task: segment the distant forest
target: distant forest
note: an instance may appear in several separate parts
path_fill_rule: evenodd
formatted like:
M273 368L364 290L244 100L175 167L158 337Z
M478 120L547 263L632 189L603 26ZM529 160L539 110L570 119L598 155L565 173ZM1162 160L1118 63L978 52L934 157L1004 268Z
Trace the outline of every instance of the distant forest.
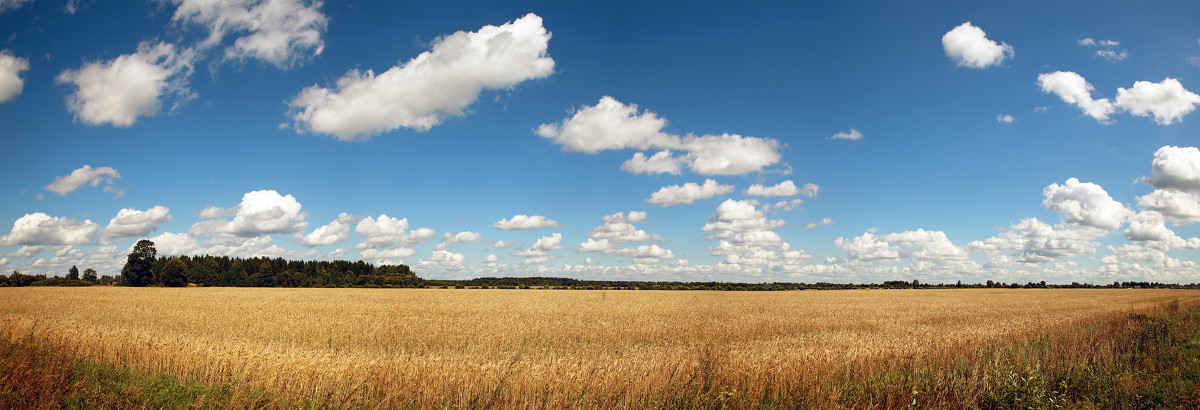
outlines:
M1101 285L1075 283L1064 285L1028 282L1024 284L988 281L980 284L946 283L930 284L917 281L886 281L881 284L803 283L784 283L679 282L663 281L604 281L549 277L488 277L465 280L428 280L420 278L406 265L374 265L361 261L292 261L279 258L233 258L226 256L181 256L157 257L152 241L141 239L130 254L121 274L115 277L107 275L98 277L93 269L85 269L81 277L78 267L72 266L65 276L25 275L14 270L10 276L0 275L0 286L79 286L102 285L135 286L306 287L418 288L547 289L676 290L778 291L812 289L854 289L877 288L893 289L956 288L1151 288L1200 289L1200 283L1182 285L1151 282L1117 282Z

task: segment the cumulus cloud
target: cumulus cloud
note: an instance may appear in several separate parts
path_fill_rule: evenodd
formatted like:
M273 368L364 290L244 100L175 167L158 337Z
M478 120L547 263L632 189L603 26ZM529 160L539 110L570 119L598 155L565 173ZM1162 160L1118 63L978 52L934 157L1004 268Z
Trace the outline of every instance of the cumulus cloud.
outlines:
M985 32L980 28L973 25L969 22L965 22L945 34L941 40L946 54L960 66L980 69L1000 64L1007 58L1011 58L1015 55L1013 47L1003 42L998 43L987 38Z
M241 237L252 237L269 234L302 232L307 226L301 208L301 204L291 195L282 196L274 190L261 190L245 193L240 204L228 210L210 207L201 212L201 217L223 215L218 219L210 219L196 223L189 230L191 234L230 235ZM223 219L227 216L232 216L232 219Z
M304 246L311 247L333 244L348 239L351 224L355 222L357 218L346 213L340 213L338 217L326 225L316 228L312 232L305 235L302 231L296 234L296 242Z
M1110 61L1120 61L1125 59L1129 56L1125 50L1118 51L1114 50L1098 50L1096 53L1097 56L1102 57Z
M331 135L340 140L365 140L374 135L404 127L423 132L439 124L448 117L465 115L465 109L475 101L483 90L511 88L526 80L548 77L553 71L554 62L546 52L551 35L542 25L542 19L533 13L500 26L485 26L475 32L459 32L437 39L431 49L404 63L378 75L370 70L363 72L352 70L339 79L333 89L316 86L307 87L290 102L292 118L297 129Z
M641 152L623 164L622 169L634 173L669 173L687 165L691 171L703 175L740 175L761 170L765 167L778 163L782 156L779 152L781 144L773 139L750 137L734 134L678 136L662 132L667 122L651 111L642 111L634 104L627 105L609 96L603 96L595 106L585 106L560 123L542 124L535 130L538 135L561 145L564 151L571 152L596 153L607 150L637 149L641 150L656 149L662 150L648 158Z
M673 157L670 150L656 152L653 156L647 158L644 153L640 152L635 153L630 159L623 163L621 169L634 174L660 174L664 173L678 175L681 173L682 160L678 158Z
M726 239L738 233L769 230L777 228L783 225L783 220L770 220L765 217L764 213L758 210L753 201L744 200L740 201L729 199L719 205L715 212L701 229L703 231L716 231L715 237Z
M1196 147L1185 147L1165 146L1156 150L1152 164L1153 176L1141 180L1158 189L1181 191L1200 194L1200 150Z
M483 238L481 234L469 231L465 231L454 234L448 233L448 232L443 235L444 241L435 247L438 250L442 250L452 244L476 242L481 241Z
M175 46L169 43L154 44L142 42L136 53L122 55L112 60L86 63L82 68L65 70L55 78L56 83L73 85L74 91L67 99L67 106L75 115L76 119L90 125L110 124L119 127L128 127L134 124L138 117L157 115L165 97L173 95L181 102L194 97L187 87L187 81L193 71L194 49L177 50Z
M410 244L422 243L435 236L436 232L432 229L424 227L409 231L409 224L407 218L392 218L382 213L377 219L369 216L358 222L355 228L355 233L365 236L364 240L355 247L359 249L375 249L390 246L397 243ZM389 258L394 256L364 256L364 258Z
M561 249L562 233L554 233L550 236L544 236L540 238L529 249L514 252L512 255L524 258L524 264L542 264L554 257L549 251Z
M1114 103L1115 107L1126 111L1135 116L1153 116L1158 125L1168 125L1181 120L1183 116L1195 110L1196 106L1200 104L1200 96L1185 89L1177 79L1167 78L1158 83L1137 80L1131 89L1119 88Z
M366 259L382 259L403 258L415 255L416 251L414 249L402 246L398 246L396 247L377 249L373 248L361 250L359 253L361 258Z
M1132 89L1119 88L1115 99L1111 101L1106 98L1094 99L1091 95L1095 88L1078 74L1073 72L1056 71L1058 72L1040 74L1038 78L1039 85L1044 92L1055 94L1065 102L1076 106L1089 116L1102 123L1111 123L1110 115L1124 110L1134 116L1153 116L1158 125L1168 125L1181 120L1184 116L1193 111L1200 102L1200 96L1185 89L1177 79L1166 78L1161 82L1136 81Z
M717 195L722 195L732 192L735 188L731 185L722 185L711 179L706 179L702 185L690 182L682 185L673 185L664 187L653 193L647 201L652 204L658 205L662 207L667 207L680 204L689 204L697 200L711 198Z
M1120 42L1111 40L1096 40L1089 37L1079 40L1078 41L1079 45L1085 47L1099 47L1104 48L1096 51L1095 55L1106 59L1110 61L1119 61L1124 59L1128 56L1125 50L1118 51L1113 49L1113 47L1119 46Z
M1038 82L1043 92L1055 94L1066 103L1074 105L1081 109L1087 115L1102 123L1110 123L1109 116L1116 112L1117 108L1108 99L1104 98L1097 100L1092 98L1093 86L1077 73L1066 71L1059 71L1051 73L1043 73L1038 76Z
M88 220L81 222L64 217L52 217L42 212L37 212L30 214L26 214L15 221L9 234L0 237L0 246L25 245L76 245L93 243L93 237L96 231L100 229L99 225Z
M803 199L796 198L791 200L781 201L772 204L768 203L761 206L760 209L764 212L783 212L792 211L800 208L803 203Z
M109 184L113 184L114 180L119 180L121 177L116 169L109 167L105 167L93 168L89 165L85 165L66 176L59 176L51 183L44 188L61 196L65 196L84 185L98 186L102 182Z
M154 237L148 239L155 243L155 246L158 256L176 256L196 254L201 247L199 241L194 237L187 233L174 233L166 232Z
M4 103L10 101L21 93L23 89L24 81L20 76L21 73L29 69L29 64L27 59L16 57L8 50L2 50L0 53L0 103Z
M864 233L863 235L850 239L840 237L835 240L834 245L845 252L848 260L865 261L898 261L900 257L899 249L890 245L885 241L870 233Z
M201 43L201 47L206 48L220 45L227 34L233 34L237 39L225 49L226 58L237 59L253 58L265 61L283 69L308 55L315 56L320 54L324 47L322 36L326 29L328 18L320 11L321 1L306 2L295 0L235 0L231 1L173 0L178 6L172 18L173 22L203 25L210 33Z
M855 129L852 129L847 132L839 132L825 139L830 140L836 140L841 139L853 141L859 140L863 138L862 133Z
M808 196L813 197L820 188L814 184L805 184L803 190L796 187L793 181L786 180L768 188L760 184L752 185L744 191L746 195L767 197L778 196L794 196L803 193Z
M833 224L832 218L824 218L817 222L806 224L805 227L807 229L811 229L815 228L829 225Z
M169 208L162 206L156 206L144 211L126 208L121 209L115 217L111 219L107 227L103 229L102 237L106 238L119 237L138 237L145 236L154 231L160 226L174 220L169 214Z
M1007 124L1012 124L1018 121L1014 116L1007 114L998 114L996 117L997 122Z
M1138 198L1138 204L1146 210L1159 213L1167 220L1179 225L1187 225L1200 222L1200 195L1194 193L1169 190L1156 190L1151 193Z
M1063 222L1102 229L1112 229L1121 226L1128 217L1132 216L1133 212L1126 208L1120 203L1112 199L1102 187L1093 183L1082 183L1076 178L1070 178L1062 185L1055 183L1045 187L1043 191L1045 199L1042 203L1049 211L1063 213Z
M701 229L702 232L711 232L706 236L711 239L720 239L717 245L709 248L710 255L726 257L722 266L736 270L770 269L793 270L806 263L813 256L805 251L793 249L774 229L783 226L783 220L768 220L762 211L756 208L754 201L747 200L743 201L725 200Z
M1057 259L1095 253L1098 244L1095 240L1107 234L1108 230L1081 226L1070 227L1061 225L1053 226L1034 218L1026 218L995 236L982 241L973 241L966 246L968 250L988 253L994 267L1004 267L997 261L1011 261L1032 263L1047 262ZM1001 256L1001 252L1011 255L1011 258Z
M1140 212L1125 231L1126 238L1139 246L1149 247L1163 251L1174 249L1200 249L1200 238L1191 238L1186 240L1180 237L1172 230L1166 227L1163 216L1155 212Z
M516 244L507 241L501 240L497 240L493 245L493 247L498 248L505 248L514 246Z
M421 265L463 265L466 257L461 253L456 253L443 250L434 250L429 259L421 259L417 262Z
M536 215L530 216L522 214L518 214L509 219L503 219L494 223L492 226L497 229L506 230L530 230L564 226L560 223L541 215Z
M604 224L596 227L589 233L589 237L609 239L615 242L643 242L651 239L651 236L643 230L637 228L631 223L636 222L644 222L646 217L646 213L642 211L630 211L628 217L622 212L620 212L602 217Z

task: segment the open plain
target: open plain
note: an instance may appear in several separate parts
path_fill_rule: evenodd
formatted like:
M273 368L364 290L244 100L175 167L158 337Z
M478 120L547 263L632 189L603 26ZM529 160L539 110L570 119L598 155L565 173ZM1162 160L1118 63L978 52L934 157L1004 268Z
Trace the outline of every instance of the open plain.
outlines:
M1124 318L1172 303L1175 310L1200 303L1200 292L1179 290L1049 289L875 290L765 292L569 290L163 288L26 288L0 288L0 336L8 346L22 343L85 361L223 387L225 404L416 407L686 407L783 405L892 407L899 400L933 404L977 403L1009 370L1074 361L1084 366L1121 352L1120 340L1107 347L1102 339L1105 318ZM1042 350L1031 349L1029 340L1043 340Z

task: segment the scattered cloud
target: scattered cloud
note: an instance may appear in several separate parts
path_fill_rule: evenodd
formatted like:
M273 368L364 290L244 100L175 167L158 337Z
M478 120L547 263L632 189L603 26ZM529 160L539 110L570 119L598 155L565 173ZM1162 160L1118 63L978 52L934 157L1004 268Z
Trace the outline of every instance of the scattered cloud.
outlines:
M1109 124L1113 122L1109 117L1116 112L1125 111L1135 116L1153 116L1158 125L1168 125L1181 120L1187 114L1195 110L1196 106L1200 104L1200 96L1185 89L1179 81L1169 77L1158 83L1138 80L1131 89L1119 88L1115 100L1111 101L1106 98L1093 99L1091 95L1095 88L1081 76L1073 72L1058 71L1053 73L1044 73L1039 75L1038 82L1044 92L1056 94L1065 102L1076 106L1089 116L1104 124Z
M518 214L509 219L503 219L494 223L492 226L497 229L506 230L530 230L564 226L560 223L541 215L536 215L530 216L522 214Z
M220 45L227 34L233 34L237 39L224 50L227 59L243 59L250 58L262 60L281 68L286 68L308 56L320 55L324 47L322 36L326 30L328 19L320 10L322 3L318 1L309 2L294 0L238 0L217 2L201 0L173 0L178 6L172 18L175 23L202 25L209 31L208 37L199 44L202 49Z
M1153 115L1156 123L1160 125L1169 125L1176 121L1181 121L1183 116L1195 110L1196 106L1200 104L1200 96L1185 89L1177 79L1167 78L1158 83L1145 81L1137 81L1131 89L1119 88L1114 103L1115 107L1126 111L1135 116L1146 116Z
M622 164L621 169L627 172L635 174L660 174L665 173L675 175L681 174L682 159L673 157L671 151L665 150L656 153L648 159L643 152L636 152L631 158Z
M187 233L174 233L166 232L148 239L154 242L158 256L176 256L197 254L201 247L199 241L194 237Z
M589 238L608 239L614 242L643 242L653 238L643 230L637 228L631 223L643 223L646 219L646 212L642 211L630 211L627 217L623 212L619 212L609 215L603 217L604 224L596 227L589 233Z
M1095 55L1106 59L1110 61L1118 61L1123 60L1128 57L1126 50L1121 50L1119 51L1112 48L1119 46L1120 42L1112 40L1096 40L1089 37L1079 40L1078 41L1079 45L1085 47L1101 47L1102 49L1096 51Z
M108 225L103 229L102 238L145 237L162 225L172 221L173 217L169 215L169 208L162 206L155 206L144 211L126 208L121 209L115 217L111 219Z
M798 198L790 200L780 201L773 204L768 203L762 204L761 209L764 212L787 212L799 209L805 200Z
M692 172L702 175L741 175L757 171L779 162L782 157L780 153L781 144L774 139L750 137L734 134L678 136L662 132L667 122L651 111L642 111L634 104L627 105L609 96L603 96L595 106L585 106L559 123L542 124L535 130L538 135L561 145L563 151L594 154L602 151L632 149L644 150L655 149L661 150L649 158L639 152L621 166L623 170L633 173L673 173L686 164ZM680 154L674 155L672 150Z
M469 231L465 231L454 234L446 233L443 235L444 241L435 247L436 250L442 250L450 245L454 244L476 242L482 241L483 238L481 234Z
M229 209L221 209L217 207L207 207L199 216L212 218L194 224L188 231L193 235L230 235L240 237L255 237L268 234L295 233L303 231L307 226L301 208L301 204L291 195L282 196L274 190L262 190L245 193L238 205ZM233 219L225 219L231 215Z
M99 225L88 220L78 221L64 217L53 217L41 212L36 212L31 214L27 214L16 220L9 234L0 237L0 246L27 245L75 245L90 244L94 242L94 234L100 229Z
M1007 124L1012 124L1017 122L1017 120L1014 116L1007 114L998 114L996 117L997 122Z
M807 229L811 229L824 226L830 225L834 223L832 219L828 218L824 218L817 222L806 224L805 227Z
M1091 93L1095 90L1093 86L1077 73L1066 71L1058 71L1051 73L1043 73L1038 76L1038 82L1043 92L1055 94L1066 103L1074 105L1084 111L1084 113L1102 123L1110 123L1109 116L1117 111L1110 100L1104 98L1097 100L1092 98Z
M800 189L796 187L793 181L789 180L785 180L773 186L769 187L759 184L752 185L744 191L745 195L766 197L779 196L794 196L801 193Z
M1139 205L1147 210L1159 213L1167 220L1178 225L1189 225L1200 221L1200 194L1171 190L1156 190L1137 199Z
M421 259L417 262L422 266L435 265L451 265L449 266L462 265L465 263L465 256L461 253L456 253L440 249L433 251L429 259Z
M511 88L526 80L548 77L553 72L554 62L546 52L551 34L542 26L541 16L530 14L500 26L485 26L475 32L459 32L441 37L426 51L409 61L377 75L372 71L351 70L338 80L334 89L311 85L289 102L291 117L297 129L331 135L340 140L365 140L375 135L402 127L420 131L429 130L451 116L462 116L483 90Z
M422 227L410 231L407 218L392 218L382 213L377 219L369 216L358 222L354 232L365 237L355 248L362 250L368 250L382 248L399 243L406 244L415 244L422 243L434 237L436 233L433 229ZM363 255L364 258L389 258L398 256L369 256Z
M0 50L0 103L4 103L13 99L21 93L23 89L24 81L20 76L21 73L29 69L29 63L27 59L14 56L9 50ZM3 12L3 6L0 6L0 12Z
M1129 56L1125 50L1118 51L1110 50L1098 50L1096 53L1097 56L1102 57L1110 61L1120 61L1125 59Z
M857 129L852 129L847 132L839 132L825 139L830 140L836 140L841 139L853 141L859 140L863 138L863 135Z
M493 245L493 247L498 248L506 248L514 246L516 244L507 241L501 240L497 240Z
M1156 150L1152 164L1153 177L1142 177L1142 181L1158 189L1188 192L1200 194L1200 149L1193 147L1164 146Z
M32 2L32 0L0 0L0 13L6 12L8 11L17 9L21 7L26 3Z
M1122 204L1112 199L1106 191L1100 186L1090 182L1082 183L1076 178L1070 178L1062 185L1055 183L1045 187L1043 191L1045 198L1042 203L1049 211L1063 214L1063 221L1068 224L1073 224L1102 229L1112 229L1120 227L1133 213Z
M51 183L43 188L60 196L65 196L76 190L83 185L97 186L102 182L110 185L105 188L105 192L110 192L109 188L116 189L111 186L115 180L119 180L121 177L117 170L108 166L103 167L93 168L89 165L85 165L80 168L73 170L72 173L66 176L59 176Z
M647 201L652 204L658 205L662 207L667 207L680 204L689 204L697 200L711 198L717 195L722 195L732 192L735 188L731 185L722 185L711 179L706 179L703 185L690 182L681 185L673 185L664 187L653 193Z
M355 223L359 218L345 213L340 213L339 216L328 224L317 228L305 235L303 232L297 232L295 238L297 243L307 247L311 247L334 244L348 239L351 225Z
M82 68L65 70L55 78L56 83L73 85L74 91L67 99L67 106L75 115L76 119L90 125L108 124L119 127L128 127L133 125L139 116L151 117L157 115L165 97L176 96L175 106L195 96L187 87L188 79L193 71L194 49L178 50L173 44L144 42L139 45L137 53L121 55L112 60L86 63Z
M1007 58L1011 58L1015 55L1013 47L1003 42L998 43L987 38L985 33L981 28L974 26L969 22L965 22L945 34L942 39L942 43L947 56L961 66L979 69L1001 64Z
M524 264L542 264L547 262L555 256L549 252L553 250L561 249L562 233L554 233L550 236L544 236L538 239L533 246L528 249L514 252L512 255L524 258Z

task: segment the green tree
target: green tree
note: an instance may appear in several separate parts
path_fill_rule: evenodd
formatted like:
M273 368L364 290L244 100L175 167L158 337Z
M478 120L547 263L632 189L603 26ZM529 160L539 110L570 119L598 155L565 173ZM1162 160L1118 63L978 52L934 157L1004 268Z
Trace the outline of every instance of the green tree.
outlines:
M183 261L178 258L170 258L164 265L160 273L161 282L166 286L171 287L182 287L187 285L186 271L187 267Z
M127 262L122 270L121 276L124 284L137 287L152 285L154 280L152 268L156 255L156 250L153 242L147 239L142 239L137 242L133 250L127 257Z
M93 268L88 268L84 270L82 278L83 280L91 282L97 282L97 273Z
M80 277L78 268L77 267L73 265L69 270L68 272L67 279L74 280L79 280Z

